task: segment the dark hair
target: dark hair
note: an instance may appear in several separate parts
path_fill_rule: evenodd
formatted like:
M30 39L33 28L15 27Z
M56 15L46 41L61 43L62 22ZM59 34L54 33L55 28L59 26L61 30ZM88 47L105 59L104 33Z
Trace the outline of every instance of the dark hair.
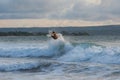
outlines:
M51 32L54 33L55 33L55 31Z

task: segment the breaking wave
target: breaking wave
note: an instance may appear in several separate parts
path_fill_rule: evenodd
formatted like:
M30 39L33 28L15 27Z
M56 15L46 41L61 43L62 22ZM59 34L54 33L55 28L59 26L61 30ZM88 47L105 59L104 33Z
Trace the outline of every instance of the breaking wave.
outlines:
M45 44L42 46L37 47L33 47L21 48L16 47L10 48L4 49L6 48L0 48L0 57L3 58L3 57L8 58L17 58L15 57L23 58L30 57L28 58L44 57L48 57L50 59L54 59L58 61L69 62L84 62L82 61L90 62L110 64L120 64L120 46L113 47L109 46L103 46L95 44L89 43L80 43L74 44L64 40L64 39L61 34L61 38L57 40L55 40L51 39L47 41L47 44ZM21 62L15 60L10 63L12 64L6 64L6 61L2 63L0 63L0 71L10 71L26 69L31 69L36 68L40 66L40 63L37 61L25 61ZM19 60L21 61L23 59ZM14 62L15 61L15 63L12 63Z

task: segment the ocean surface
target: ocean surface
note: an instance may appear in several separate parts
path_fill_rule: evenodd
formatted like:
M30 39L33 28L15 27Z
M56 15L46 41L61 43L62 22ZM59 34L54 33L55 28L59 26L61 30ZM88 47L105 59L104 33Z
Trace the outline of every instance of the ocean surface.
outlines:
M0 80L120 80L120 36L63 36L61 35L60 39L56 40L54 40L46 36L23 36L19 37L15 36L6 36L0 37Z

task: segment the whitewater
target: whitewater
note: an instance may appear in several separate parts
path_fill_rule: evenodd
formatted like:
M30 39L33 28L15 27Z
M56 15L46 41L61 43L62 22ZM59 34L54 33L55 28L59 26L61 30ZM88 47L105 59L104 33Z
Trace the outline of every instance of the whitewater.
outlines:
M52 39L46 36L20 36L22 37L12 36L0 37L0 80L120 80L120 36L64 36L60 35L62 36L57 40Z

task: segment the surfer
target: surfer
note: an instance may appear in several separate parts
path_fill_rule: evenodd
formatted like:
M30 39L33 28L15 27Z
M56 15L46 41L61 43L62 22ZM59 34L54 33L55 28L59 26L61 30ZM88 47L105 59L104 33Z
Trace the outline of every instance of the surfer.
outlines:
M51 34L51 37L56 40L57 38L58 40L58 36L56 32L54 30Z

